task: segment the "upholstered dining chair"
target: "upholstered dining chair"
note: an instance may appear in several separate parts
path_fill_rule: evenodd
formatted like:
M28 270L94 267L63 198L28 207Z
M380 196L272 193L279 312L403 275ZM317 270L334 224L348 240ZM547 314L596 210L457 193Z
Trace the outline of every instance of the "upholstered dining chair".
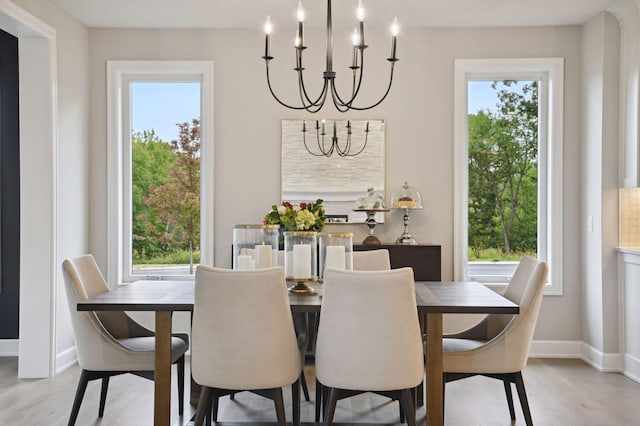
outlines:
M353 271L382 271L391 269L389 251L386 249L377 249L371 250L353 251ZM320 382L316 379L316 395L315 418L316 423L320 421L321 411L321 403L323 396L326 392ZM316 323L313 328L313 331L317 333L319 316L316 316Z
M415 425L415 410L411 389L416 387L423 379L424 371L423 349L415 297L415 286L411 267L384 271L350 271L329 269L325 272L322 308L316 346L316 374L320 384L331 389L325 406L324 425L332 424L337 401L346 395L370 391L400 400L408 425Z
M490 314L477 324L466 330L453 334L445 335L443 341L443 370L445 383L477 375L481 375L502 380L512 422L515 417L511 388L511 384L515 382L525 420L527 425L533 425L521 371L526 365L542 299L548 268L544 262L525 256L520 262L504 294L506 298L519 305L521 312L517 315L506 315Z
M63 261L66 290L79 364L82 369L68 425L75 424L88 382L95 379L102 379L102 383L99 410L99 418L103 416L110 377L126 373L130 373L153 380L155 360L155 340L154 333L135 321L124 312L81 312L76 309L77 302L105 293L109 288L92 255L86 255L71 259ZM177 364L178 376L179 414L183 415L184 395L184 355L188 348L188 335L175 335L171 340L171 362Z
M286 424L282 387L294 384L294 423L299 422L299 410L296 418L296 407L299 403L299 387L297 382L302 366L282 268L278 267L253 270L232 270L198 266L196 273L192 336L191 371L195 382L202 386L195 423L200 426L206 418L209 424L213 404L222 396L246 390L250 390L274 400L278 422L281 426Z
M377 249L373 250L353 251L353 270L358 271L364 271L387 270L391 269L389 251L386 249Z

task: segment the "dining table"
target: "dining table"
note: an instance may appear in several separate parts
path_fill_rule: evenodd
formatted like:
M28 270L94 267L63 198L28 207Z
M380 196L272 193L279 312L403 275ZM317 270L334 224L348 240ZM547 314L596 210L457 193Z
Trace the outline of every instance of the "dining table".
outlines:
M416 304L421 323L426 334L425 368L426 374L426 424L430 426L444 425L443 388L443 314L519 314L519 306L511 301L478 282L449 282L423 281L415 283ZM155 281L139 281L118 286L110 291L77 303L77 311L147 311L155 313L154 426L168 426L171 421L171 355L172 313L180 311L193 311L194 301L194 281ZM302 295L289 292L289 301L292 312L311 313L321 313L322 299L322 284L312 283L315 293Z

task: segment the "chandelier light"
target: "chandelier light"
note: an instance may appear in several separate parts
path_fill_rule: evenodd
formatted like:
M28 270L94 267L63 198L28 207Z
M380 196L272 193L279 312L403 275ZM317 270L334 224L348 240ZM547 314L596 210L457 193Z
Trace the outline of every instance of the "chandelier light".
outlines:
M335 119L333 122L333 129L331 142L325 141L326 132L325 129L326 120L322 119L320 123L317 119L315 122L316 147L311 150L307 143L306 134L308 131L304 120L302 129L304 146L311 155L320 156L331 157L334 152L341 157L351 157L356 156L364 151L368 141L369 127L369 122L367 121L364 133L364 142L358 151L351 152L352 142L352 125L348 119L346 126L347 133L346 136L346 141L342 147L338 144L339 140L337 133L337 125Z
M301 0L299 0L297 13L298 25L294 44L296 59L296 65L294 69L298 77L298 86L300 101L300 105L289 105L276 96L272 87L269 74L269 64L274 58L270 52L270 36L272 29L270 17L268 17L265 26L265 53L263 57L266 65L266 77L270 92L277 102L288 108L296 110L305 110L312 113L318 112L323 106L329 94L338 112L346 112L350 110L368 110L378 105L386 98L392 86L394 65L399 60L396 56L396 46L398 30L397 18L394 19L391 29L392 38L391 57L387 58L390 63L390 74L388 86L384 94L377 102L365 107L360 107L353 105L360 91L364 69L364 50L368 47L365 43L364 30L364 24L365 12L361 0L359 0L356 15L358 25L355 29L352 38L353 47L352 64L349 68L352 70L352 90L348 98L342 98L338 93L335 86L336 73L333 69L332 7L332 0L327 0L326 53L326 67L323 73L324 84L321 92L317 98L311 98L306 89L303 76L303 51L308 48L304 44L304 24L305 15Z

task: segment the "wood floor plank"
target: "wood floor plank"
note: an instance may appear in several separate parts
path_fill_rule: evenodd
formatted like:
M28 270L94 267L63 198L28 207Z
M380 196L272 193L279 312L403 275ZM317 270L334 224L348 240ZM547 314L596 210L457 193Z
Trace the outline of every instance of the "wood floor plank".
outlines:
M636 425L640 416L640 385L620 374L599 372L581 361L561 359L531 359L523 373L534 424L538 426ZM0 425L66 425L80 372L77 366L49 379L17 379L17 358L0 358ZM141 426L153 424L153 382L130 375L112 377L103 420L97 417L99 403L100 381L90 382L78 418L78 425ZM499 381L480 376L446 384L445 424L455 426L511 426L503 387ZM398 424L398 404L376 395L366 394L338 402L335 419L337 425ZM272 401L245 392L237 395L234 402L225 396L221 400L218 426L272 425L276 419ZM301 415L304 425L313 425L314 411L314 383L313 366L307 366L306 370L312 401L301 403ZM184 418L178 417L175 369L172 369L172 425L180 426L189 425L195 409L187 405ZM291 390L284 391L287 419L291 421ZM524 425L524 419L515 393L516 425ZM425 408L417 411L418 424L425 425Z

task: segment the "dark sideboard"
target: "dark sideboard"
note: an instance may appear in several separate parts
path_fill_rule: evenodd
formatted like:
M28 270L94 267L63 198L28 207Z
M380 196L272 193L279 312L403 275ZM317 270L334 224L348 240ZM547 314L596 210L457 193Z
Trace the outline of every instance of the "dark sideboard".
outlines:
M414 271L414 279L417 281L441 281L441 246L437 245L396 245L392 244L372 245L353 245L354 251L385 249L389 251L391 267L393 269L403 267L412 267Z

